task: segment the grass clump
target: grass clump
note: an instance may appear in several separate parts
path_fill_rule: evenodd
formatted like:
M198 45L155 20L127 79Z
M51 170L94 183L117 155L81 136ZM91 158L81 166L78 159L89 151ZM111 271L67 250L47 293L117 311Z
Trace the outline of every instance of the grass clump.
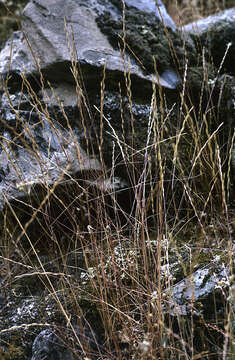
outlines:
M86 89L81 89L79 74L73 61L78 101L77 117L86 151L83 153L62 103L58 106L64 121L56 126L56 121L49 108L38 96L27 79L23 77L22 98L27 97L28 105L33 108L43 129L46 123L62 146L65 156L68 156L67 144L69 135L75 144L74 156L80 163L83 155L91 158L98 153L101 167L87 171L80 171L68 161L68 167L64 168L55 183L48 183L46 175L37 179L37 185L19 181L25 192L25 196L13 202L8 200L1 219L2 227L0 257L4 278L3 286L6 292L17 291L18 280L32 279L27 286L27 294L33 296L38 295L35 283L40 284L46 301L51 298L62 322L58 326L60 337L69 329L70 339L65 338L75 358L130 359L232 359L234 349L234 306L228 306L226 290L220 285L220 304L216 303L217 292L213 298L214 316L207 317L207 312L197 317L194 312L194 298L190 299L192 312L186 315L179 310L175 315L170 312L174 285L200 268L212 263L218 255L218 265L224 265L229 270L227 279L231 303L234 261L233 224L235 215L231 200L232 183L231 166L231 155L234 144L234 133L227 131L225 141L221 135L225 129L219 118L220 107L213 107L213 90L205 80L207 76L206 69L202 68L199 103L195 103L187 89L187 65L178 101L169 108L163 89L154 85L147 119L145 123L146 132L143 143L139 142L134 116L135 96L128 72L126 76L126 89L119 87L121 133L116 131L111 121L105 114L105 95L105 70L100 92L99 103L91 113L89 99L83 95ZM19 110L9 100L12 112L18 117L18 129L8 124L8 129L13 135L14 143L8 142L8 148L18 149L22 146L29 150L37 163L44 169L51 156L40 158L35 133L32 126L22 121ZM113 148L109 157L109 166L104 162L105 128L112 138ZM125 176L126 188L115 191L113 182L116 174ZM93 348L88 340L86 344L79 338L77 328L96 343ZM87 124L94 124L98 116L100 121L93 136ZM17 158L12 150L9 161L16 162ZM49 315L45 315L45 325L51 325ZM1 133L1 147L5 146L5 137ZM41 73L41 89L45 90L44 79ZM93 332L100 334L99 340L93 336ZM203 88L208 85L206 98ZM5 91L10 100L6 82ZM17 169L21 181L21 169Z

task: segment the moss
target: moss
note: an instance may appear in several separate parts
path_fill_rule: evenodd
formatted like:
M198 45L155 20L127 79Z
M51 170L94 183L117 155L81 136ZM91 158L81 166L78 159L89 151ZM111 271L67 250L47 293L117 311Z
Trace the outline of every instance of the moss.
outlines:
M114 48L118 49L120 45L123 48L123 35L124 35L127 46L130 53L134 53L142 67L147 73L154 73L155 71L153 58L156 59L157 70L161 73L168 69L179 65L181 67L184 60L185 49L184 48L180 33L169 28L166 30L160 20L150 14L142 12L133 7L126 6L125 17L125 34L123 34L123 20L120 12L120 17L116 20L112 17L111 13L107 12L97 18L98 25L103 33L106 34L110 42ZM190 54L193 49L187 44L188 49ZM120 8L114 0L111 1L119 8Z
M0 349L0 356L2 360L22 360L27 359L25 355L24 354L24 349L21 348L21 347L14 344L10 344L6 351L2 353Z
M208 60L212 58L215 65L218 67L223 63L223 67L222 71L228 74L234 74L235 45L232 41L235 37L235 30L234 23L232 22L222 20L216 23L216 25L211 27L209 32L207 31L203 33L200 37L201 44L201 48L205 47L206 51L206 55ZM228 44L231 44L226 57L225 56L227 49Z

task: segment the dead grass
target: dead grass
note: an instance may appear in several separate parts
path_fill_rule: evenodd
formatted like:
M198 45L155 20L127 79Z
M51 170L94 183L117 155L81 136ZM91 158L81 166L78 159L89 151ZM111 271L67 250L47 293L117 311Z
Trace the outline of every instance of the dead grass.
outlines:
M232 222L235 216L228 199L231 186L230 167L223 166L230 160L234 137L228 139L229 145L224 153L219 138L221 123L212 129L213 113L195 113L194 103L190 109L185 94L181 93L181 102L177 127L174 135L168 132L164 111L160 117L158 108L164 108L162 90L153 86L153 92L146 144L142 149L135 148L135 127L132 123L133 141L127 143L124 132L122 139L118 138L110 123L110 129L122 158L121 162L125 164L133 197L130 213L119 206L114 189L102 190L90 183L96 179L105 179L115 173L115 160L111 169L105 167L102 156L103 136L102 124L108 122L103 112L104 80L101 86L100 106L98 110L101 120L100 133L96 135L103 170L99 173L93 172L80 180L64 173L56 184L48 186L42 179L40 194L31 189L29 193L37 198L36 202L18 202L18 206L25 206L25 218L19 216L9 201L3 219L3 230L1 240L1 258L6 290L14 280L35 277L46 293L55 301L68 328L72 332L73 342L70 346L77 358L89 359L90 355L90 346L81 342L77 335L74 321L82 328L89 325L86 319L89 308L94 308L93 320L95 329L101 332L104 343L96 353L97 358L108 359L230 359L234 338L231 321L234 317L234 306L228 307L225 300L223 324L216 314L214 323L204 321L201 335L205 341L194 339L200 333L198 321L192 316L185 317L180 314L173 320L167 310L170 305L171 289L177 280L171 267L173 260L178 263L180 271L179 278L192 274L195 266L201 260L200 255L205 249L213 258L214 250L226 259L232 276L234 248ZM42 112L53 130L53 120L47 109L38 99L27 79L22 79L27 90L31 105L41 118ZM72 64L76 82L80 117L86 134L86 117L81 99L79 75L74 60ZM126 90L130 111L132 107L133 97L128 71L126 77ZM54 266L54 271L48 271L40 254L48 256ZM164 142L170 142L170 157L166 160ZM37 145L32 134L32 149L38 162ZM186 266L184 259L185 247L190 251L190 260ZM214 339L207 339L206 329L212 329L216 335ZM79 252L83 259L82 267L77 259L71 266L71 256L76 259ZM140 169L136 165L137 153L143 159ZM79 342L84 355L77 355L76 346ZM195 16L195 11L188 1L187 5ZM25 144L23 134L16 134ZM72 131L65 113L68 130ZM57 138L61 140L62 133L56 133ZM81 156L77 145L77 158ZM132 121L134 122L133 114L129 113ZM216 345L217 337L222 341ZM217 349L213 355L211 348ZM126 120L122 119L124 129ZM78 271L79 277L73 277ZM121 108L122 115L126 109ZM17 112L12 106L12 111Z
M184 25L193 21L195 21L223 10L230 8L234 6L233 0L206 0L208 1L202 0L166 0L164 3L169 13L174 20L178 26Z

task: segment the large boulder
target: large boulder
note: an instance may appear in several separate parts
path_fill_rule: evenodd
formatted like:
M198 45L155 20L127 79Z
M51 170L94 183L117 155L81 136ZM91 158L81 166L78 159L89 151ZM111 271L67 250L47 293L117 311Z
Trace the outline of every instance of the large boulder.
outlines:
M207 61L213 59L214 64L219 68L221 66L223 72L229 73L234 76L235 72L234 68L235 56L235 46L234 42L235 32L235 7L216 14L203 19L198 20L185 26L184 26L183 30L187 33L191 34L194 38L198 49L201 53L203 47L204 48Z
M40 279L41 273L40 266L35 258L31 257L31 259L34 264L35 268L39 265L38 271L30 271L27 276L18 271L14 283L11 288L5 286L5 279L0 275L1 290L0 293L0 358L16 360L20 359L27 360L57 359L65 359L69 360L73 358L72 354L76 351L77 356L81 356L93 352L102 352L106 349L102 344L101 337L96 334L102 331L98 313L95 309L93 304L86 299L85 294L76 289L76 300L70 295L66 297L58 295L57 300L51 296L49 288L49 282L56 288L59 286L58 277L54 276L58 270L57 265L55 261L51 261L48 255L41 255L40 261L48 275L44 280L48 283L47 291ZM72 270L69 274L65 275L69 278L73 277L74 283L79 284L81 271L75 265L78 261L81 267L81 256L77 254L72 254L69 261ZM61 309L57 301L70 312L72 316L71 321L72 328L66 326L66 322L61 315ZM86 313L86 321L81 320L74 311L75 302L79 302L81 307ZM71 352L72 344L76 344ZM58 262L62 264L62 258Z
M201 100L205 103L201 111L206 111L212 100L223 105L222 111L217 115L218 123L212 123L212 131L219 125L226 110L229 119L225 122L227 139L231 138L231 127L233 113L233 77L228 81L216 76L216 71L208 71L208 86L204 86L204 76L200 58L195 56L195 50L200 38L193 36L195 46L190 38L192 32L189 27L185 27L186 43L181 40L181 35L167 13L161 1L156 5L155 1L125 1L125 27L123 23L123 4L118 1L90 1L73 0L68 3L58 0L50 1L36 0L28 3L23 13L22 32L17 32L0 53L0 70L2 82L1 116L2 120L1 132L4 137L0 156L2 160L1 173L1 209L5 206L5 202L18 197L33 196L31 189L37 185L51 185L77 173L92 172L92 182L103 189L125 186L131 173L138 178L145 167L143 160L149 155L155 157L153 119L150 127L150 115L165 121L168 140L161 144L162 158L170 177L172 173L172 166L174 138L179 115L177 107L178 97L179 73L184 70L185 54L189 62L189 68L186 79L186 89L196 109ZM101 166L97 158L104 160L110 174L109 170L115 165L115 175L122 177L121 181L114 178L106 180L100 178ZM151 104L153 82L159 88L156 92L160 106ZM135 170L137 174L127 168L132 162L136 163ZM18 143L17 151L11 151L15 138ZM185 153L185 167L190 168L191 164ZM154 173L157 165L154 159L151 166ZM17 173L14 163L21 169L21 174ZM104 80L101 94L99 85ZM161 90L167 95L163 100ZM55 139L54 131L56 131L57 145ZM223 98L219 89L223 89ZM150 152L145 152L146 145ZM32 91L36 91L32 99ZM27 122L28 128L23 128ZM104 117L99 116L103 111Z
M14 199L28 197L36 185L40 185L45 187L51 186L57 182L61 181L65 178L82 171L101 171L101 164L91 154L89 155L82 149L74 135L66 129L55 119L51 119L49 114L40 112L39 108L32 109L29 98L25 97L21 100L21 93L18 92L13 95L7 94L3 94L0 101L1 127L1 133L3 137L0 147L1 170L0 173L0 211L4 208L5 202ZM65 103L65 110L69 106Z
M191 95L193 99L197 98L196 102L199 102L197 97L199 93L202 99L202 93L205 101L205 112L207 112L210 106L216 106L218 109L216 115L218 121L217 125L223 122L222 143L226 154L230 153L229 157L231 162L232 171L231 174L232 181L234 184L235 174L235 145L231 148L233 141L232 139L235 126L235 70L234 66L235 60L235 46L234 42L235 34L235 8L231 8L217 13L206 18L198 20L183 27L183 31L187 36L191 36L197 49L198 58L203 57L204 65L199 72L197 67L193 67L188 75L191 91ZM213 63L213 70L211 64L211 63Z
M46 187L71 177L77 173L92 172L92 180L99 188L106 189L125 185L117 179L110 181L97 179L101 171L101 163L95 158L100 157L100 141L97 137L101 127L99 114L97 110L100 106L100 82L104 76L105 66L105 86L113 92L105 94L104 108L107 121L105 127L103 147L105 162L108 167L112 166L111 154L114 140L117 144L115 152L121 153L116 135L121 136L123 126L120 120L122 111L118 99L119 84L127 84L130 73L132 83L131 87L141 100L133 103L134 116L136 116L135 128L139 151L145 147L149 116L151 109L151 92L147 91L143 97L143 91L152 89L152 84L167 89L169 97L176 99L175 89L179 82L179 77L174 68L174 63L168 43L167 31L176 39L176 48L182 53L180 35L160 0L157 5L153 0L146 3L142 1L126 1L127 44L123 44L123 31L122 7L118 1L99 1L89 0L85 3L80 0L65 2L61 0L46 1L37 0L29 2L23 13L22 31L14 33L13 38L9 40L0 54L1 92L1 133L4 139L1 146L1 182L0 209L4 208L6 202L27 196L32 198L39 191L31 191L37 185ZM129 124L126 129L126 143L130 145L130 137L133 130ZM152 54L155 57L160 74L154 73ZM125 112L125 121L129 123L130 110L127 106ZM141 55L141 40L145 48L145 57ZM116 175L123 175L123 167ZM135 33L138 39L135 46ZM127 54L122 51L126 47Z
M0 260L7 275L0 274L0 281L2 288L12 278L12 291L0 291L0 331L4 354L14 359L38 359L42 356L71 359L73 354L62 340L75 339L75 350L82 351L77 346L77 339L83 339L78 332L63 331L71 325L75 330L84 314L94 336L86 338L93 349L96 338L93 332L105 335L97 309L97 295L93 298L91 283L106 276L114 282L120 267L123 289L130 286L129 266L133 267L132 259L137 259L138 268L144 258L141 248L148 249L154 256L148 258L150 271L159 249L159 239L146 239L146 246L139 246L140 234L138 211L148 214L146 229L153 219L159 231L159 203L163 204L167 227L166 232L178 232L176 224L181 224L181 210L189 212L188 205L184 210L183 197L191 188L196 195L197 218L202 222L204 207L213 191L215 176L210 167L213 154L215 135L220 132L222 148L220 153L223 165L232 155L230 150L234 117L235 81L233 75L223 74L217 77L218 67L210 71L207 78L203 72L207 64L203 62L201 49L197 57L194 49L200 38L185 31L183 41L180 33L166 12L162 1L125 0L125 10L121 0L50 0L31 0L25 10L21 32L16 32L0 53L1 92L0 97L0 210L3 215L2 251L7 252ZM165 264L165 256L161 256L162 264L160 268L165 285L165 298L162 308L174 320L196 315L201 320L207 314L199 308L201 302L207 310L214 293L221 304L221 293L227 292L227 268L212 259L209 265L202 263L198 268L191 268L192 260L191 247L187 245L189 256L167 241L166 258L171 250L174 254L172 262ZM179 78L183 71L185 76L182 99L178 95ZM150 306L158 304L158 294L154 290ZM110 286L110 299L116 298L116 287ZM125 227L117 214L119 209L125 220ZM184 266L185 260L190 266L190 273L183 273L188 266ZM100 253L105 264L105 271L100 264ZM61 308L66 309L66 316L62 317ZM128 228L128 239L122 236ZM223 131L226 119L228 132ZM208 143L209 153L203 153ZM142 303L135 302L135 310ZM181 187L178 200L177 186ZM171 265L176 267L176 272L171 271ZM127 202L131 205L126 214ZM195 195L188 194L190 201Z
M30 1L24 10L22 26L23 32L13 43L13 50L11 55L10 68L12 73L20 73L25 72L26 75L38 74L39 67L46 74L47 78L53 81L74 81L74 75L71 71L71 61L76 61L80 64L85 82L92 82L92 86L99 84L105 63L109 82L115 82L126 67L132 76L142 79L141 86L143 86L144 80L151 83L153 77L162 86L173 88L178 81L177 75L171 76L167 75L158 77L144 74L135 56L131 55L126 58L122 56L118 48L113 48L108 39L103 33L100 19L108 16L110 21L122 25L122 11L120 3L105 0L99 1L89 0L85 2L78 0L73 0L68 3L61 0L55 0L48 2L42 0ZM152 24L158 23L163 30L164 26L159 19L145 11L144 2L137 1L138 8L135 8L135 1L129 1L133 6L126 5L128 12L129 6L139 19L139 25L142 29L142 41L146 35L142 14L148 16ZM9 59L11 51L11 47L10 44L2 51L0 73L7 73L9 69ZM173 27L173 22L167 14L160 1L161 14L165 23ZM157 6L152 3L151 10L157 10ZM163 36L166 40L166 35L161 30ZM122 39L118 39L122 47ZM149 12L149 6L145 8ZM157 56L161 57L160 51Z

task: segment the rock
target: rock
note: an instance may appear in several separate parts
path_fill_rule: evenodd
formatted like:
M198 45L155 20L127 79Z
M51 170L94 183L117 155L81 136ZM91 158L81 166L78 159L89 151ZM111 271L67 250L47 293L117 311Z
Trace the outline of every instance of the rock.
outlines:
M178 99L178 95L176 90L180 78L174 68L176 62L169 45L170 36L180 69L184 64L184 51L188 49L188 55L196 59L192 42L187 41L185 49L180 35L160 0L157 7L154 0L146 2L140 0L126 1L125 10L126 25L125 30L126 49L128 53L125 62L120 54L119 46L123 47L122 40L123 36L122 5L120 1L94 0L73 0L67 3L61 0L50 1L36 0L30 2L24 10L22 26L23 32L15 32L13 38L0 53L0 72L4 79L2 85L1 116L3 120L0 130L4 140L0 152L1 161L0 176L0 201L2 210L6 201L32 195L32 191L37 185L46 186L69 177L77 173L93 171L100 175L102 166L98 158L103 157L109 170L113 167L112 158L119 159L121 164L115 162L116 175L119 179L111 177L107 179L96 178L86 179L102 189L114 189L118 183L123 185L128 180L118 139L122 137L123 124L120 120L124 110L125 135L122 139L125 143L126 163L130 163L131 136L135 134L136 167L140 174L143 169L143 151L147 142L153 140L153 133L147 137L149 117L152 110L150 93L144 91L152 88L152 79L168 89L164 107L171 108ZM124 97L125 109L121 110L117 83L125 81L125 68L128 64L131 76L133 95L131 112L128 97ZM102 98L98 95L104 64L106 64L106 89L104 103L104 123L100 124L99 108ZM194 78L193 59L188 77L192 92L199 96L202 79L202 68L194 68L201 74ZM30 104L30 91L20 94L20 87L25 77L43 105L39 110L36 97ZM167 119L169 136L175 137L174 123L177 116L177 108L175 112L160 114ZM172 145L169 140L163 150L163 159L170 162L167 168L171 173ZM73 74L78 63L83 77L79 76L77 87ZM157 66L161 76L157 79L154 70L152 55L156 58ZM96 139L104 126L103 139ZM44 76L44 80L40 82L39 66ZM88 95L82 87L82 79L84 79ZM21 168L21 174L17 173L15 163ZM100 140L102 144L103 155L100 157ZM131 128L131 115L135 127ZM16 150L12 145L16 137ZM76 60L71 72L72 60ZM46 82L50 80L52 87Z
M194 66L190 68L187 76L188 80L190 97L194 104L199 103L199 92L201 97L203 106L203 112L207 112L210 102L218 108L217 112L217 126L223 122L223 131L220 137L221 149L223 144L224 153L222 157L225 158L230 152L232 170L230 175L233 183L235 174L234 145L231 147L233 132L235 125L235 115L234 108L235 100L234 88L235 90L234 82L235 44L233 40L235 37L235 7L224 11L219 12L214 15L196 21L183 27L185 34L189 35L193 38L198 53L198 57L204 58L204 67ZM207 86L204 86L205 67L206 68ZM212 128L216 126L213 122Z
M100 220L97 216L97 208L107 216L106 205L114 211L115 227L120 219L117 210L119 205L126 224L134 218L135 205L144 193L146 200L151 190L151 220L159 210L154 198L158 192L160 180L164 176L164 207L171 218L171 206L178 209L177 188L173 182L185 187L185 179L203 182L197 168L192 174L192 155L197 139L192 139L189 127L199 129L198 124L194 125L194 117L184 117L187 112L187 103L183 104L180 112L178 91L179 79L185 67L185 53L189 60L188 87L199 97L205 97L200 91L204 76L200 55L198 67L194 44L188 35L185 47L179 32L167 14L161 0L156 7L155 0L126 0L125 5L126 27L123 35L122 4L121 0L50 0L31 0L25 10L22 25L23 32L16 32L0 53L1 86L0 91L0 210L5 216L6 239L21 253L26 264L33 250L39 253L44 251L53 253L53 262L58 268L34 265L32 258L21 279L15 276L14 283L29 294L17 294L16 298L9 296L0 308L8 311L1 315L0 328L4 344L8 344L10 336L6 331L17 333L17 343L22 351L27 347L27 358L34 337L32 360L45 356L70 360L73 355L58 338L54 328L44 329L48 324L56 324L60 330L67 328L66 319L61 319L61 303L76 324L78 314L74 311L89 293L76 279L80 276L74 271L88 272L85 265L76 258L76 251L82 236L84 241L81 253L91 239L92 225L84 220L80 204L80 190L86 199L82 204L87 215L87 203L89 208L89 220L94 217L97 245L100 236L104 239L104 227L99 232ZM210 72L207 96L212 93L213 99L222 99L223 110L215 120L220 123L206 124L206 141L202 128L200 136L203 150L213 127L221 126L221 115L230 119L226 125L228 129L233 129L234 103L234 76L214 77ZM214 266L209 266L195 271L197 302L207 303L216 287L217 280L223 281L226 270L218 267L217 277L213 275ZM181 277L181 283L175 285L169 302L171 315L175 316L174 311L178 305L180 316L188 316L193 296L190 280ZM89 314L93 323L98 322L97 329L103 334L101 322L89 299L89 306L80 313ZM41 204L51 190L58 200L57 204L50 198L44 209ZM183 164L183 172L178 171L178 163L173 161L177 143L180 169ZM178 144L175 139L185 118L184 131ZM22 260L18 253L12 260L20 269ZM203 191L198 198L204 205L209 193ZM74 262L65 262L76 247ZM104 88L100 89L100 83L103 78L104 64L106 68ZM156 85L156 98L152 97L153 81ZM231 136L226 133L225 142L229 147ZM184 208L182 192L179 197L180 208ZM64 287L66 278L69 284L65 292L58 291ZM155 73L153 55L156 61L159 78ZM35 219L32 213L37 215L36 221L28 226L28 220ZM59 263L54 247L58 246L60 254ZM14 221L12 227L8 226L10 217L11 212ZM226 89L224 98L217 89ZM53 294L59 297L52 307ZM109 205L107 199L112 197L116 200ZM37 283L45 286L43 294ZM214 79L220 86L212 88ZM34 283L29 285L26 279L32 278ZM100 190L106 203L100 200ZM20 334L18 326L26 328ZM18 216L20 209L25 217ZM90 346L97 342L93 337ZM199 102L194 104L196 113ZM15 225L16 217L21 226ZM126 50L124 57L122 53L123 46ZM43 281L46 273L48 283ZM44 223L39 216L39 211L44 219ZM28 237L33 245L28 245ZM37 336L42 326L44 330ZM57 279L49 282L50 277ZM196 185L193 191L197 193Z
M235 73L234 69L235 57L235 46L234 42L235 34L235 8L232 8L200 20L194 22L183 27L184 31L194 36L195 41L200 52L204 48L206 52L206 57L210 62L212 58L215 65L219 68L223 62L222 72L226 72L234 75Z
M171 80L171 75L169 78L169 73L174 74L173 81L169 83L173 89L180 82L178 74L172 69L177 68L179 64L184 62L184 55L185 49L190 49L189 54L194 52L192 42L188 41L183 42L180 32L176 28L163 26L162 21L166 24L167 20L164 16L159 18L154 17L154 14L148 11L141 11L142 6L135 6L127 5L133 2L127 2L125 6L125 26L123 29L123 19L121 15L122 6L119 1L120 13L118 17L113 17L112 13L108 11L97 17L97 22L101 30L108 38L113 47L117 49L124 46L126 51L132 56L134 56L138 63L147 75L150 73L155 74L157 70L160 75L160 79ZM154 64L153 58L154 58L157 64Z
M40 360L46 358L44 359L57 360L71 360L73 359L71 351L67 348L64 342L59 336L59 334L56 334L55 330L51 329L47 329L45 330L44 330L38 335L34 341L32 349L32 356L31 360Z
M218 309L223 304L224 298L224 292L228 291L229 285L228 279L229 277L229 268L217 263L215 257L215 262L197 270L195 273L176 284L171 291L169 305L168 303L168 308L172 315L178 316L179 315L189 315L193 310L193 315L210 317L213 316L214 312L211 308L211 304L214 302L214 298L216 298L216 302Z
M49 285L48 278L55 289L58 288L63 272L68 280L78 285L80 281L82 261L81 254L78 252L70 255L65 269L62 264L63 262L62 257L60 258L51 260L50 256L46 255L40 256L40 261L44 270L42 270L41 266L36 258L31 256L32 271L26 273L17 271L13 274L14 280L12 285L5 287L5 282L1 282L1 273L0 277L1 286L0 297L0 358L16 360L21 359L38 359L42 360L43 355L52 356L57 355L56 359L70 359L71 349L77 354L82 354L82 347L86 350L87 356L93 353L103 353L105 350L100 339L96 334L100 334L102 325L97 311L92 302L88 301L84 295L76 290L76 297L73 298L72 293L65 296L62 293L58 294L57 301L52 295L49 289ZM60 305L66 308L66 312L71 315L71 326L66 326L66 320L62 314ZM79 305L86 315L86 321L83 317L78 322L78 316L74 308ZM40 278L42 275L44 278L43 283ZM44 279L47 283L46 289ZM54 355L52 350L56 351Z
M32 356L31 360L40 360L44 359L57 360L73 360L74 356L73 355L75 352L77 355L83 356L87 355L88 357L93 359L97 359L97 357L92 356L92 351L86 350L87 346L98 350L98 343L96 339L94 339L94 332L85 331L84 335L77 327L73 327L74 332L64 329L63 334L56 330L52 328L46 329L40 332L35 339L32 348ZM76 349L74 348L72 352L69 348L69 334L71 342L71 337L74 337L74 339L77 343ZM84 351L82 351L81 347L84 347Z
M135 80L147 85L151 87L152 78L157 83L168 88L175 88L175 83L168 82L169 78L160 77L144 74L141 68L132 55L130 55L124 60L120 53L119 49L114 49L107 38L101 31L97 23L98 18L105 17L108 13L113 21L122 21L122 13L120 9L111 2L104 0L101 1L87 0L85 4L82 0L73 0L69 4L61 0L55 0L48 2L41 0L33 0L27 5L23 13L23 19L22 23L23 35L19 36L13 40L13 49L11 61L11 73L15 74L24 72L26 76L38 75L38 67L50 80L59 81L74 82L74 78L71 72L71 59L77 61L81 67L82 73L86 83L93 87L99 85L102 78L104 65L106 64L106 77L110 84L115 84L118 80L123 79L123 71L126 66ZM0 56L0 73L5 74L8 72L9 60L11 49L11 45L9 41ZM169 18L164 10L162 15L167 23L170 23ZM139 2L142 8L144 3ZM175 78L180 81L175 73ZM140 10L138 13L140 18L141 13ZM149 17L153 16L149 13Z
M22 99L22 93L16 93L8 97L5 92L0 101L0 111L2 120L0 127L0 131L3 138L0 147L0 209L2 210L7 202L12 199L23 198L30 195L36 185L46 187L70 177L72 175L84 171L101 171L101 165L98 160L86 153L80 146L74 134L62 127L57 120L53 118L48 114L42 113L39 108L33 109L29 98L24 93L24 99ZM65 104L65 109L69 110L67 104ZM69 92L70 101L73 101L71 97Z
M143 12L147 12L153 15L156 15L158 19L164 23L167 27L172 27L170 28L176 29L176 25L167 12L165 7L162 1L161 0L157 0L157 2L154 0L146 0L148 1L142 0L126 0L126 4L129 6L133 6L137 8L139 10Z
M202 348L206 348L208 352L216 352L216 357L221 350L223 342L221 338L221 332L227 324L227 312L233 313L233 307L231 290L233 282L232 270L228 264L226 256L224 256L223 251L217 256L218 249L210 250L213 254L206 249L197 255L197 261L195 261L192 269L188 269L192 264L189 260L193 258L189 252L186 245L176 251L170 248L169 258L169 262L161 266L162 284L166 284L166 289L162 288L161 296L162 304L161 309L164 315L164 323L169 325L174 334L178 334L184 326L190 329L192 325L194 329L194 337L195 341L193 350L195 353L200 352ZM158 287L152 294L151 301L151 314L158 313L159 305ZM188 338L188 333L183 339ZM216 322L217 326L213 326ZM175 254L179 251L178 255Z
M77 89L71 69L73 57L79 65L91 99L98 91L103 73L104 64L106 64L106 83L108 88L113 86L117 89L117 81L124 81L125 68L127 64L132 75L136 92L142 92L146 86L151 90L153 77L159 85L175 90L180 78L173 69L168 50L167 56L164 62L162 76L157 77L149 72L145 74L130 52L124 63L119 49L112 46L101 23L102 18L109 17L120 26L122 22L122 9L119 2L102 0L102 1L89 0L85 3L81 0L74 0L69 3L59 0L48 2L41 0L29 1L23 13L22 32L15 32L0 54L0 72L2 76L2 96L0 100L1 119L0 131L4 139L0 151L1 164L0 169L0 209L4 208L6 202L16 199L32 198L34 192L38 197L40 187L46 187L69 178L76 173L93 172L93 177L86 180L103 190L110 190L126 184L125 177L101 179L94 176L94 172L100 175L101 165L98 160L99 146L97 142L97 132L100 127L99 121L90 123L95 111L89 111L82 89ZM152 42L156 45L161 41L167 40L161 20L168 26L172 34L177 34L174 25L160 1L158 9L154 1L128 1L126 4L131 32L134 20L139 19L141 31L138 36L144 39L147 32L152 32L155 22L160 35L149 34ZM105 134L106 149L104 155L108 166L112 166L110 159L114 138ZM121 124L116 117L116 125L111 119L111 123L120 135ZM148 114L147 111L141 121L147 131ZM25 88L30 84L37 95L32 100L30 90ZM44 76L44 84L40 82L39 66ZM148 62L152 62L151 48L149 48ZM144 147L146 135L139 144ZM22 93L20 89L23 80L25 86ZM93 101L99 107L99 98ZM68 43L74 35L74 43ZM42 105L37 105L37 96ZM112 95L104 102L109 103ZM76 55L73 51L73 44L76 48ZM50 80L52 87L45 83ZM147 107L150 113L150 105L142 105ZM159 56L159 69L162 60ZM96 148L96 157L94 153L92 148ZM105 112L108 116L109 109ZM16 172L19 167L21 172ZM153 17L153 11L157 16ZM120 154L120 149L116 148Z

